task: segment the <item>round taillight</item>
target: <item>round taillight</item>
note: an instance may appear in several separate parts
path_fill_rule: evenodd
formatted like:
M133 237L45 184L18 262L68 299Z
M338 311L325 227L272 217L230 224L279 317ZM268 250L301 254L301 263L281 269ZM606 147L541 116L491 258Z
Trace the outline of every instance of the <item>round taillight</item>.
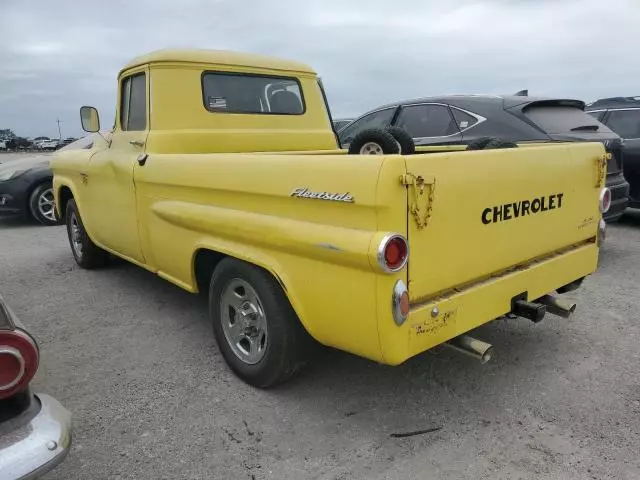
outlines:
M0 392L8 390L18 384L24 375L25 371L25 363L21 353L16 348L6 347L0 347Z
M30 336L20 330L13 331L0 331L0 399L8 397L19 391L26 389L37 370L39 362L39 354L37 346Z
M611 205L612 197L611 192L609 188L603 188L600 194L599 203L599 209L602 214L607 213Z
M378 260L381 268L386 272L390 273L399 271L406 265L408 258L409 251L407 242L405 238L398 234L392 234L384 237L380 243L378 250Z

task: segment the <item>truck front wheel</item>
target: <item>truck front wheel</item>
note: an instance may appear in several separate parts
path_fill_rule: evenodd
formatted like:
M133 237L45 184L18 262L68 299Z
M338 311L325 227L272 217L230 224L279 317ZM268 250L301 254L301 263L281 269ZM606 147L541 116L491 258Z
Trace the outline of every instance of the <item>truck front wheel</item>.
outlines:
M109 254L94 244L87 234L79 214L75 200L72 199L68 201L65 212L65 220L69 241L73 255L78 265L85 269L92 269L104 266L108 261Z
M212 275L209 292L209 310L216 342L225 360L236 375L249 384L261 388L267 388L283 382L294 375L307 363L309 351L313 341L303 327L280 286L269 273L259 268L233 258L226 258L219 263Z

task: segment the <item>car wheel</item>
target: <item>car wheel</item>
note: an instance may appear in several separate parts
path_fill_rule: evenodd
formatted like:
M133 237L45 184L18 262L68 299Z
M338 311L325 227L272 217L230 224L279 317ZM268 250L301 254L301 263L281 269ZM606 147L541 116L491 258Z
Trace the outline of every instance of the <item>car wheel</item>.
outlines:
M349 146L348 154L373 155L394 154L400 153L400 147L391 133L381 129L372 129L364 130L355 135Z
M109 254L94 244L87 234L79 214L75 200L72 199L67 203L65 217L66 224L69 241L73 255L78 265L85 269L92 269L101 267L108 264Z
M414 141L412 137L403 129L399 127L390 127L385 130L393 136L399 146L401 154L406 155L410 155L414 154L416 150Z
M29 198L29 210L32 217L42 224L47 226L60 224L60 222L55 213L53 189L51 183L44 183L35 187Z
M228 258L221 261L212 275L209 292L209 310L215 338L223 357L234 373L247 383L260 388L268 388L283 382L297 373L307 362L313 345L313 341L300 322L281 287L269 273L264 270L244 262L232 258Z

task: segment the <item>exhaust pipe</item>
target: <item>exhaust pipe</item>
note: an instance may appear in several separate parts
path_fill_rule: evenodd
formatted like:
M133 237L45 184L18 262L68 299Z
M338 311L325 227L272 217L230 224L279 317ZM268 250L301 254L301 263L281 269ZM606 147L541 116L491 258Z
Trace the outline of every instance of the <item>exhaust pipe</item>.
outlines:
M576 304L559 299L550 295L546 295L537 300L537 301L546 306L546 310L550 313L564 318L569 318L576 308Z
M493 352L493 346L485 342L478 340L466 335L461 335L454 338L443 344L453 349L471 356L479 360L483 364L487 363L492 358Z

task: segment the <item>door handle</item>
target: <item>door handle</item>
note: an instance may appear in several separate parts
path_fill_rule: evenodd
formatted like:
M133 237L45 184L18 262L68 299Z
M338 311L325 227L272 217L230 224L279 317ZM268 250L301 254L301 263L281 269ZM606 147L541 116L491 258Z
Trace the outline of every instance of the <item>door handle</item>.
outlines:
M129 142L130 144L135 146L142 147L144 146L144 142L143 141L135 140L130 140Z
M142 153L137 157L137 161L140 166L144 166L147 160L148 156L146 153Z

